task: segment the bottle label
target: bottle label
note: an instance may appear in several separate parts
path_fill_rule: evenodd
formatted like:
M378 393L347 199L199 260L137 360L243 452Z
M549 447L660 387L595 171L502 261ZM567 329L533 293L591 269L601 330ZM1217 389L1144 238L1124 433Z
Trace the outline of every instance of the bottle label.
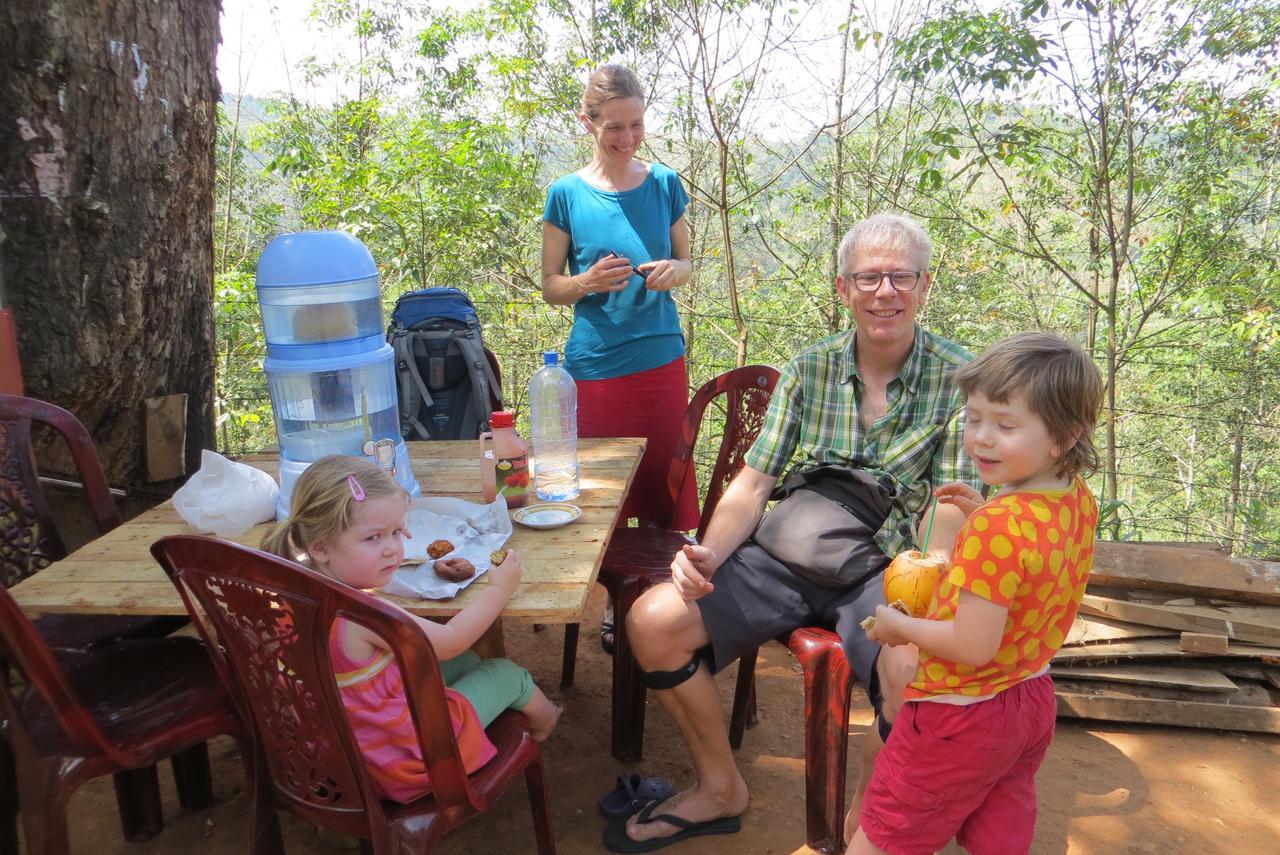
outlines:
M497 457L495 471L496 482L499 492L506 498L509 505L514 501L526 497L529 491L530 479L527 453L514 457Z

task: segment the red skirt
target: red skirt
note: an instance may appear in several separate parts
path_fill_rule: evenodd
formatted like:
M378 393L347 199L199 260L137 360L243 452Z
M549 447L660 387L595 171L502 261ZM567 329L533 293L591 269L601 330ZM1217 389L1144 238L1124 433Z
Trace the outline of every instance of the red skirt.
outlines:
M646 437L647 445L621 514L622 520L636 516L642 522L654 521L666 516L670 504L666 483L669 468L675 455L688 402L688 381L684 357L653 369L615 378L577 381L578 399L578 429L580 437ZM684 532L698 527L699 519L696 478L688 477L678 501L672 528Z

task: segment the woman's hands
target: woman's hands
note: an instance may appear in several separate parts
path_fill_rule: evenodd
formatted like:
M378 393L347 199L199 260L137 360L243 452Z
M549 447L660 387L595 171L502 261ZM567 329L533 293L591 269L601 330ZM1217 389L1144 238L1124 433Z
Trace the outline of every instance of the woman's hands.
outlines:
M589 268L572 278L581 296L594 293L608 293L622 290L626 287L633 272L631 263L627 258L613 254L602 257Z
M986 501L980 492L969 485L961 482L951 482L940 486L934 491L934 495L938 502L955 506L963 513L966 518Z
M644 278L646 288L653 291L668 291L681 284L679 269L676 262L666 259L642 263L636 268Z

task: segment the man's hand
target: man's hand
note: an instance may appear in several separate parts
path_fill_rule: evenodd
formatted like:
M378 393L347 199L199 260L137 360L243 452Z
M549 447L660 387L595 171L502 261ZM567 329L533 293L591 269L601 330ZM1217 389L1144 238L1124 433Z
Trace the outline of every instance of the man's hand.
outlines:
M719 561L714 552L702 545L685 545L680 552L676 553L671 565L672 580L681 596L685 601L693 601L699 599L712 591L714 587L709 580L719 565Z
M963 513L966 518L970 515L986 501L980 492L969 485L961 482L951 482L940 486L934 491L934 495L938 502L955 506Z

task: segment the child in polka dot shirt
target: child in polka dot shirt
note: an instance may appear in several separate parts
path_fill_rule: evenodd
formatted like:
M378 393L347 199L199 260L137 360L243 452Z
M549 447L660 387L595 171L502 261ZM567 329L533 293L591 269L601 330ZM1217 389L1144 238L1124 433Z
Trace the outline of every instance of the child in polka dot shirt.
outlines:
M1034 777L1052 738L1057 708L1048 666L1074 620L1092 563L1097 504L1079 473L1096 469L1097 457L1091 439L1103 392L1099 372L1083 351L1057 336L1026 332L1003 340L954 374L966 398L964 446L985 484L1001 488L989 502L965 484L946 484L934 491L938 501L959 506L968 518L955 543L951 563L924 618L913 618L882 605L867 636L886 645L917 644L920 664L884 750L879 756L848 853L934 853L954 837L967 852L1028 852L1034 833L1036 806Z

